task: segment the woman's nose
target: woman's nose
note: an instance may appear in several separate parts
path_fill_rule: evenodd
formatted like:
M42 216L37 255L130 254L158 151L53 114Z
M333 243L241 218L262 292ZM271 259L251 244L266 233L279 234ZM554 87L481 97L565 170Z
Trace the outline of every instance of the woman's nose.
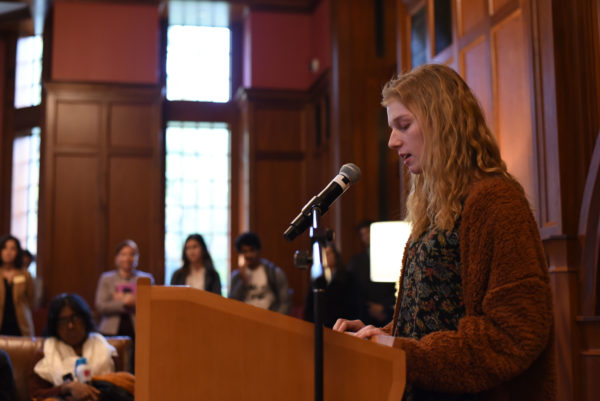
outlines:
M390 137L388 143L388 147L391 149L395 149L399 148L402 144L402 139L401 141L400 134L395 130L393 130L390 135Z

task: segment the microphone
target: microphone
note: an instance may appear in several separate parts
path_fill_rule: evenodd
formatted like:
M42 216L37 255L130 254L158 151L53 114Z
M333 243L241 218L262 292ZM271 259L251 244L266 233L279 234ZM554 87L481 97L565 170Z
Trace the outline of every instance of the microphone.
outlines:
M318 195L313 197L302 209L299 215L291 222L289 227L285 231L283 235L286 240L291 241L313 224L311 214L313 208L317 207L323 216L334 201L340 196L354 183L359 180L361 173L359 167L351 163L347 163L342 166L338 174L333 179Z

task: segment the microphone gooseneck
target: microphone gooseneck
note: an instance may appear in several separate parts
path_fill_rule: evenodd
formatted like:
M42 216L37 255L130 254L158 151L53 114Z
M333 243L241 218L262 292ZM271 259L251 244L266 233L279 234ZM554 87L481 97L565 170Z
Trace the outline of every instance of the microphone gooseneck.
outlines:
M347 163L342 166L339 172L327 186L317 195L312 198L302 209L299 215L291 222L289 227L285 231L283 235L286 240L291 241L308 228L312 224L311 213L314 208L318 208L321 215L324 215L331 205L340 196L354 183L360 179L361 173L359 167L352 163Z

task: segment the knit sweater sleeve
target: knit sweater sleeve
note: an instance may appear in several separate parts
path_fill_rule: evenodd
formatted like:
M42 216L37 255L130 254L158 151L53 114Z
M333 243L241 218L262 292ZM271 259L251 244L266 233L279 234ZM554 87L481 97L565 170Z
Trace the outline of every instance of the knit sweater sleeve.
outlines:
M488 179L473 186L464 206L460 232L463 293L467 315L460 320L458 330L431 333L419 340L396 338L394 346L404 349L407 359L407 379L420 387L443 392L473 393L488 390L521 374L537 359L548 344L552 327L552 304L546 264L537 225L520 188L504 179Z

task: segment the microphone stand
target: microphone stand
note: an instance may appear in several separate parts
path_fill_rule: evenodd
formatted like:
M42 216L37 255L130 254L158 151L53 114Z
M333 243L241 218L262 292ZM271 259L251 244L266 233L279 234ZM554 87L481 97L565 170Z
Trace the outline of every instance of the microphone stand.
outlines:
M320 282L317 278L324 275L322 259L322 246L327 242L327 230L319 226L320 208L316 205L311 209L313 223L310 229L310 237L312 245L313 255L313 263L311 269L311 274L313 285L314 328L314 379L315 401L323 401L323 310L322 306L325 292L326 281Z

